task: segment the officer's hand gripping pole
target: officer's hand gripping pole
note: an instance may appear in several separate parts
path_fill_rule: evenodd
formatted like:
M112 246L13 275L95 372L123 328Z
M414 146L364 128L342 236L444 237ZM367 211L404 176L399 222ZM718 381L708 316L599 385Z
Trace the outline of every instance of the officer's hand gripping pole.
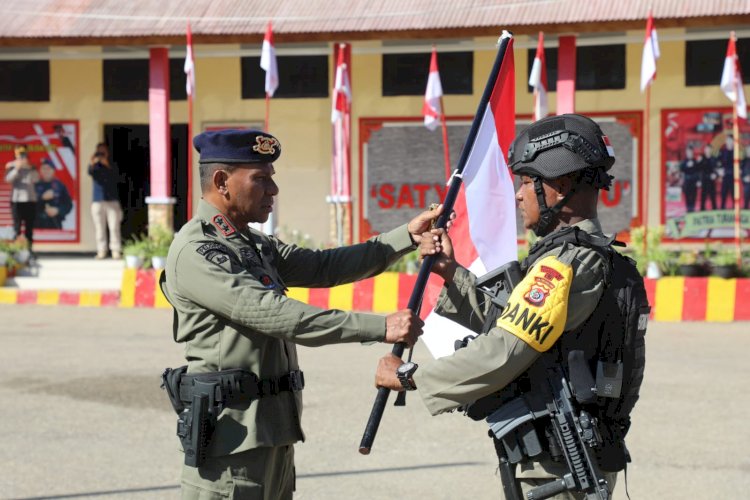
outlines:
M443 203L443 211L436 224L436 228L445 228L448 221L458 194L462 180L462 174L471 152L481 123L498 79L506 51L510 49L512 55L512 36L510 32L504 30L499 40L497 55L486 85L465 144L456 169L451 179L449 188ZM359 448L361 454L366 455L370 453L390 393L390 389L380 387L378 391ZM408 303L408 308L413 311L418 311L435 257L431 255L424 258L413 290ZM405 344L395 344L391 352L401 359L405 348Z

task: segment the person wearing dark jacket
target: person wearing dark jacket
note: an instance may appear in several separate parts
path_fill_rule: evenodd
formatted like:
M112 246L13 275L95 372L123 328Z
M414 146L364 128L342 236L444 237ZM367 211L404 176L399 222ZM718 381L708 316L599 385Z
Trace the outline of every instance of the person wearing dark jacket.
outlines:
M119 172L117 164L109 160L109 147L104 143L99 143L89 163L88 172L93 179L93 200L91 210L94 223L97 248L96 259L104 259L107 254L107 229L109 229L109 247L113 259L121 259L121 225L123 214L118 195Z
M65 217L72 211L73 205L71 197L65 185L58 179L55 176L56 169L54 163L49 158L44 158L41 163L40 168L40 180L36 183L35 188L37 196L37 204L36 227L46 229L62 229Z

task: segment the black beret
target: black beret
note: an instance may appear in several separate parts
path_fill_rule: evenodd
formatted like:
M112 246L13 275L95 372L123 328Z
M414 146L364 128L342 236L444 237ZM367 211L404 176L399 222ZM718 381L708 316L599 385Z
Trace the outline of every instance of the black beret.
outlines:
M256 163L271 163L276 161L282 152L279 141L271 135L261 131L245 129L226 129L228 130L209 131L199 134L193 139L193 143L200 156L199 164L210 163L239 164Z

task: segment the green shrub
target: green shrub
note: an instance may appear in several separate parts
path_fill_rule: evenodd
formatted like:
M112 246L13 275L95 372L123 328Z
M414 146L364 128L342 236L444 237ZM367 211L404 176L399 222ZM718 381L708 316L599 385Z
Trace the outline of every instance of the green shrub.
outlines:
M629 253L636 262L637 268L641 275L645 275L649 261L656 263L663 275L675 275L677 272L678 264L672 253L663 246L662 241L666 227L662 226L654 228L642 226L630 229L631 242L629 246ZM644 237L646 240L646 252L643 251L644 243Z

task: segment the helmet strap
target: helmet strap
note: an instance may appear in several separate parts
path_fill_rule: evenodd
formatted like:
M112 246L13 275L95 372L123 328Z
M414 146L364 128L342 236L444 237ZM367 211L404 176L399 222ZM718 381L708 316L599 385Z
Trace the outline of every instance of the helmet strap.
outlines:
M534 175L533 179L535 191L539 208L539 219L534 232L539 236L544 236L548 234L550 227L562 209L576 191L575 183L565 197L552 207L547 207L545 193L543 185L543 178Z

